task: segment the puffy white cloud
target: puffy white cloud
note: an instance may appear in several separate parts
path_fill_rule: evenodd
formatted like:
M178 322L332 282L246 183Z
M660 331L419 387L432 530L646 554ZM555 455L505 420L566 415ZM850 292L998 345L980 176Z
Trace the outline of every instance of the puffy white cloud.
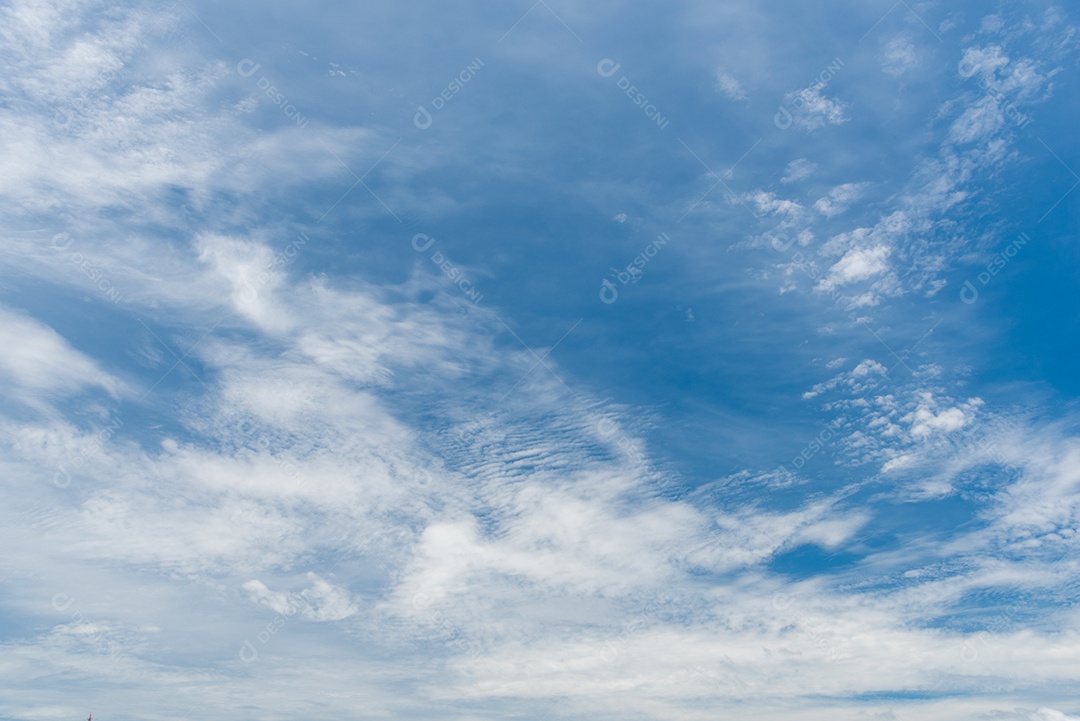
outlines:
M964 408L956 406L939 410L931 393L922 393L918 407L901 419L910 425L910 434L917 439L923 439L937 433L948 433L961 429L972 421L970 414L972 405L976 406L980 403L968 404L968 413Z
M891 249L885 245L869 248L858 248L850 250L830 268L828 276L818 283L816 290L823 292L827 292L842 286L866 280L883 273L887 267L887 261Z

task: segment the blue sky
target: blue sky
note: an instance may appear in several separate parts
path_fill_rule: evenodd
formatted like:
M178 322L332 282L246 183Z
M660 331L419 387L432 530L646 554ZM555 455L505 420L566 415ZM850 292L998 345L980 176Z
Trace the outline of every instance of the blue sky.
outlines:
M1058 721L1080 718L1076 548L1080 513L1078 237L1078 16L1068 5L1045 2L607 3L477 3L107 4L11 0L0 7L3 257L0 273L1 528L0 713L10 719L341 719L794 719L1004 719Z

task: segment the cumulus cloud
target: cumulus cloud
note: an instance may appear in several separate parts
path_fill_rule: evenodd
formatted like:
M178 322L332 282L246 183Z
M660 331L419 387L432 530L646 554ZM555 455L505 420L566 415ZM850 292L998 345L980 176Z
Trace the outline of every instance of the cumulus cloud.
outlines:
M910 425L910 434L916 439L925 439L937 433L948 433L961 429L971 422L971 413L972 405L977 406L979 402L968 403L968 412L965 414L965 408L957 406L946 408L939 408L931 393L926 392L920 395L919 405L915 410L901 419Z
M815 289L821 292L827 292L842 286L866 280L878 275L885 271L890 250L886 245L869 248L861 248L850 250L831 267L826 278L819 282Z

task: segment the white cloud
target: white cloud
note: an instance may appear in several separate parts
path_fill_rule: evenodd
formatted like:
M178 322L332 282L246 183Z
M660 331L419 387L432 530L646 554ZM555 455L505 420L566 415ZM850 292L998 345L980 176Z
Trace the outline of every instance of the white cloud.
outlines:
M828 276L817 284L815 289L822 292L827 292L842 286L866 280L883 273L887 267L887 259L891 250L886 246L878 246L870 248L861 248L850 250L830 268Z
M801 397L806 400L814 398L825 392L834 390L840 387L847 388L853 393L861 393L870 388L876 386L888 370L885 366L871 359L864 359L855 366L852 370L841 373L828 381L817 384L809 391L805 392ZM830 369L837 367L842 363L844 359L839 360L828 365Z
M795 126L808 131L812 131L828 125L841 125L849 120L845 115L845 103L825 96L822 92L822 88L815 85L798 91L790 92L785 95L785 107L789 107Z
M990 140L1000 131L1004 124L1004 117L996 100L990 97L984 97L968 108L964 112L951 126L948 138L951 143L966 143Z
M61 336L51 328L32 318L0 306L0 375L4 375L8 388L8 395L30 403L42 396L71 394L87 388L98 387L117 398L123 386L121 381L103 370L92 359L75 349Z
M862 527L871 519L869 514L862 513L843 518L837 518L815 523L802 530L799 536L800 540L817 544L829 549L837 548L847 541Z
M883 46L881 59L883 70L890 75L900 76L918 64L918 58L914 44L909 37L899 36L890 40Z
M353 603L347 590L332 584L310 571L305 576L312 586L297 592L288 593L271 591L264 583L254 579L243 584L243 588L248 591L254 601L283 616L289 617L299 614L300 618L317 622L340 621L358 613L358 607Z
M754 203L759 213L780 216L790 220L801 216L804 211L803 206L794 200L780 198L774 193L763 191L758 191L744 195L741 199Z
M284 331L294 325L295 321L286 307L274 299L274 292L282 282L282 271L275 267L275 256L272 250L263 243L243 240L217 235L205 235L196 239L196 247L199 251L199 260L210 265L218 275L222 276L228 283L233 308L259 325L275 331Z
M199 380L164 384L138 400L139 428L115 436L82 430L53 411L45 419L3 418L0 484L13 503L0 508L8 564L21 565L6 602L27 620L28 637L4 641L7 716L68 716L89 692L144 718L165 718L155 694L180 705L305 717L360 714L428 719L432 705L453 714L510 716L558 702L560 715L697 720L729 712L752 718L824 719L861 709L886 713L867 698L943 685L943 695L919 704L920 717L934 720L1002 714L1001 679L1055 706L1080 668L1080 647L1069 623L963 634L940 621L972 592L1027 587L1058 591L1076 584L1071 566L1052 563L1073 547L1080 518L1076 439L1038 425L997 429L978 400L914 386L886 387L887 363L868 358L806 392L836 415L837 457L879 462L904 502L957 491L973 469L992 479L980 509L983 526L943 541L917 535L892 556L859 545L885 506L855 506L855 487L807 494L809 479L788 471L734 471L706 489L671 500L630 411L588 399L569 405L562 382L534 370L535 356L503 346L495 312L457 305L422 271L395 286L339 276L309 277L279 257L295 234L243 194L286 186L296 177L352 180L311 136L245 132L234 105L207 103L193 76L182 72L162 88L145 82L102 97L64 133L5 114L24 198L37 211L69 206L81 253L108 261L131 303L173 328L215 329L188 351ZM41 50L24 72L4 77L38 103L112 78L154 16L102 21L108 40L80 31L71 7L32 3L6 7L9 46ZM887 290L888 265L957 193L985 156L943 154L944 171L872 227L819 233L830 268L819 290L875 280L846 303L871 308ZM127 408L126 385L38 319L0 308L0 368L13 391L32 399L106 390L93 412L104 416ZM193 212L213 211L218 193L244 196L220 231L182 231L180 241L158 244L146 226L179 227L156 195L173 186L193 191ZM796 582L768 570L772 557L805 542L855 554L875 575L841 570ZM799 201L763 191L743 196L809 249L815 233L795 223L823 222ZM67 287L83 287L39 241L12 240L16 268ZM366 152L373 132L355 127L319 135L335 153ZM859 197L854 184L840 184L814 205L827 222ZM842 122L842 107L823 96L804 102L804 124ZM134 226L108 220L117 199L135 197L144 211ZM803 158L789 163L781 182L810 178L814 165ZM58 461L81 459L66 485L49 482ZM71 682L50 688L52 707L40 706L42 684L57 677ZM1020 91L1032 77L1019 62L1009 80ZM933 369L910 360L920 381L933 384ZM964 662L965 644L975 644L978 662ZM123 661L108 659L110 643L123 649ZM1068 718L1044 707L1033 718ZM272 613L297 619L278 628ZM258 658L237 656L247 642ZM971 446L981 432L990 446Z
M1080 721L1080 717L1069 715L1055 709L1043 707L1036 710L1030 717L1031 721Z
M973 404L968 404L968 410L958 406L943 409L939 409L931 393L922 393L918 407L901 419L910 425L910 434L917 439L925 439L937 433L948 433L961 429L970 423L972 419L970 415Z
M976 82L980 90L995 98L1003 105L1013 103L1040 102L1051 96L1053 89L1052 79L1061 68L1043 72L1041 63L1029 57L1010 58L1000 45L966 47L957 69L961 77Z
M834 293L836 302L848 310L880 308L883 299L915 292L930 297L945 287L944 271L963 260L964 253L949 241L955 230L939 222L945 213L971 200L979 192L978 181L992 175L1007 160L1018 156L1012 145L1017 134L1013 130L1029 123L1028 107L1052 97L1053 77L1061 68L1046 69L1046 63L1027 56L1007 54L1002 44L965 48L957 71L965 82L957 97L942 104L938 116L949 119L937 156L919 161L906 189L895 196L894 210L884 215L876 225L838 232L830 228L831 238L797 263L784 267L782 294L800 288L799 278L811 278L815 290ZM797 95L805 108L809 129L843 119L843 107L831 105L816 86L800 94L788 94L789 107L796 122L800 119L791 102ZM789 238L814 230L815 219L808 215L788 214L776 228ZM832 222L850 203L827 195L816 202L814 208ZM912 59L904 35L887 42L887 55L902 67ZM793 170L795 160L780 181L788 183L809 175L803 169ZM910 266L902 269L889 266L888 258L911 258ZM846 296L844 288L858 279L872 282ZM744 198L762 197L776 202L770 190L745 193ZM829 263L826 278L819 278L816 268ZM865 192L865 187L852 182L835 187L853 187ZM763 212L768 204L758 203Z
M722 71L717 71L716 78L716 87L729 98L736 101L746 100L747 96L745 91L739 82L734 76Z
M992 78L998 70L1008 65L1010 60L1004 53L1000 46L992 45L984 47L971 47L965 49L959 66L961 76L968 76L975 73L979 73L985 77Z
M273 592L262 582L253 579L243 584L244 590L248 591L254 601L269 608L276 613L284 615L293 615L296 611L288 593L280 592Z
M998 32L1005 26L1005 21L1000 15L992 14L982 18L980 25L979 32L993 34Z
M815 385L802 395L804 399L822 398L824 410L837 415L828 428L845 456L856 465L878 463L882 472L913 480L910 495L932 497L946 495L954 490L954 481L966 466L979 462L966 455L957 455L956 448L971 442L972 429L986 423L983 400L977 396L958 401L933 384L937 372L932 365L920 365L911 357L890 354L889 361L923 380L898 385L895 377L890 380L890 369L871 359L864 360L852 369Z
M810 176L816 170L817 166L806 158L799 158L788 163L781 179L781 183L788 183L797 182Z
M860 183L845 183L831 189L829 193L815 202L814 207L817 211L829 218L845 212L853 202L861 198L866 186Z

